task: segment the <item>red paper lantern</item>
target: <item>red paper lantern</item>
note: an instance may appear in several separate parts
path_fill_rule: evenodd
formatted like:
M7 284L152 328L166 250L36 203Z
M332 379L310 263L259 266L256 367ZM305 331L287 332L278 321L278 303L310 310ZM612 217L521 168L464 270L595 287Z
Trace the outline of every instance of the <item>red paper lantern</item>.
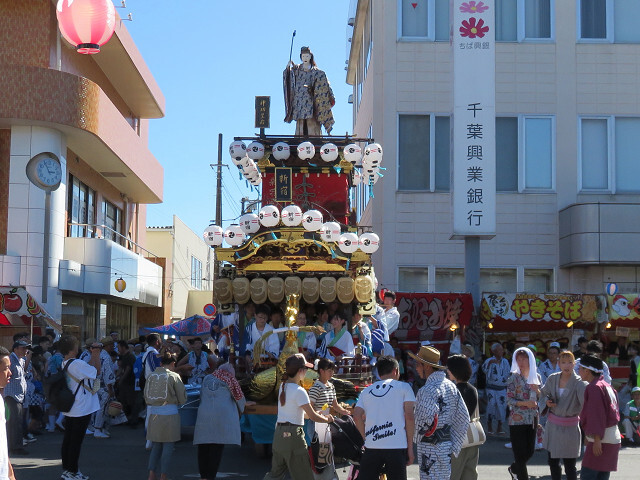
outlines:
M111 37L115 28L115 10L112 0L59 0L57 6L57 17L59 24L59 28L64 38L70 43L76 47L78 53L87 54L99 53L100 49Z

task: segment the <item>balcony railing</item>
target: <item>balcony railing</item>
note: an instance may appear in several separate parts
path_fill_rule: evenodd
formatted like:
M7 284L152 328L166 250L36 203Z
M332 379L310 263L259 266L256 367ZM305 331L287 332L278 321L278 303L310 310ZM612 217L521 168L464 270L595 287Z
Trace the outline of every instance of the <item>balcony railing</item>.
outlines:
M76 238L95 238L109 240L122 246L133 252L143 256L158 258L156 255L130 239L110 227L103 224L93 224L69 222L68 236Z

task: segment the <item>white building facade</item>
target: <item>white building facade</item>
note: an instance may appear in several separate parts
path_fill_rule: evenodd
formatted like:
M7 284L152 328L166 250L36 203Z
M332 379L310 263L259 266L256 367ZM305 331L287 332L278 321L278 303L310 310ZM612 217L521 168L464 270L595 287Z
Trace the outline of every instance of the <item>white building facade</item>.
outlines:
M638 4L630 0L496 0L496 144L497 230L495 238L481 241L481 291L603 293L606 283L617 282L622 293L640 291L640 199L639 162L635 152L640 150L640 29L634 28ZM354 135L371 136L384 147L384 175L369 194L369 186L353 192L362 225L381 234L381 248L373 257L380 286L404 292L464 291L464 241L452 239L450 173L452 90L453 83L448 0L352 0L348 31L347 82L353 85Z

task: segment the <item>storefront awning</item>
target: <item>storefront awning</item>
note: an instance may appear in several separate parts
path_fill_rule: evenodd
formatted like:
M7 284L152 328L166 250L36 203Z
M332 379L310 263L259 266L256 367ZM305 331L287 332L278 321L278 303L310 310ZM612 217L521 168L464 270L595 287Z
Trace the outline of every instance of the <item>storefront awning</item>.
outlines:
M0 326L38 326L46 328L50 327L59 332L63 331L60 323L53 319L44 309L27 291L23 286L0 286Z
M555 330L563 329L573 325L582 328L591 328L598 322L605 322L607 318L606 309L606 299L604 295L575 294L539 294L517 293L483 293L481 307L481 319L492 324L495 330L514 331L532 331Z

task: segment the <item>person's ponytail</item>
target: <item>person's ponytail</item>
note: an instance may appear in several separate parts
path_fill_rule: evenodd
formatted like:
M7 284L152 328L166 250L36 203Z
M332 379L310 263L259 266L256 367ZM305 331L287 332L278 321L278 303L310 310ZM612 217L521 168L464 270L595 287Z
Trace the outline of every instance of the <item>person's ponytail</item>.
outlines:
M279 396L279 398L281 406L284 406L286 401L286 396L285 387L287 382L289 378L288 374L285 372L282 377L281 392Z

